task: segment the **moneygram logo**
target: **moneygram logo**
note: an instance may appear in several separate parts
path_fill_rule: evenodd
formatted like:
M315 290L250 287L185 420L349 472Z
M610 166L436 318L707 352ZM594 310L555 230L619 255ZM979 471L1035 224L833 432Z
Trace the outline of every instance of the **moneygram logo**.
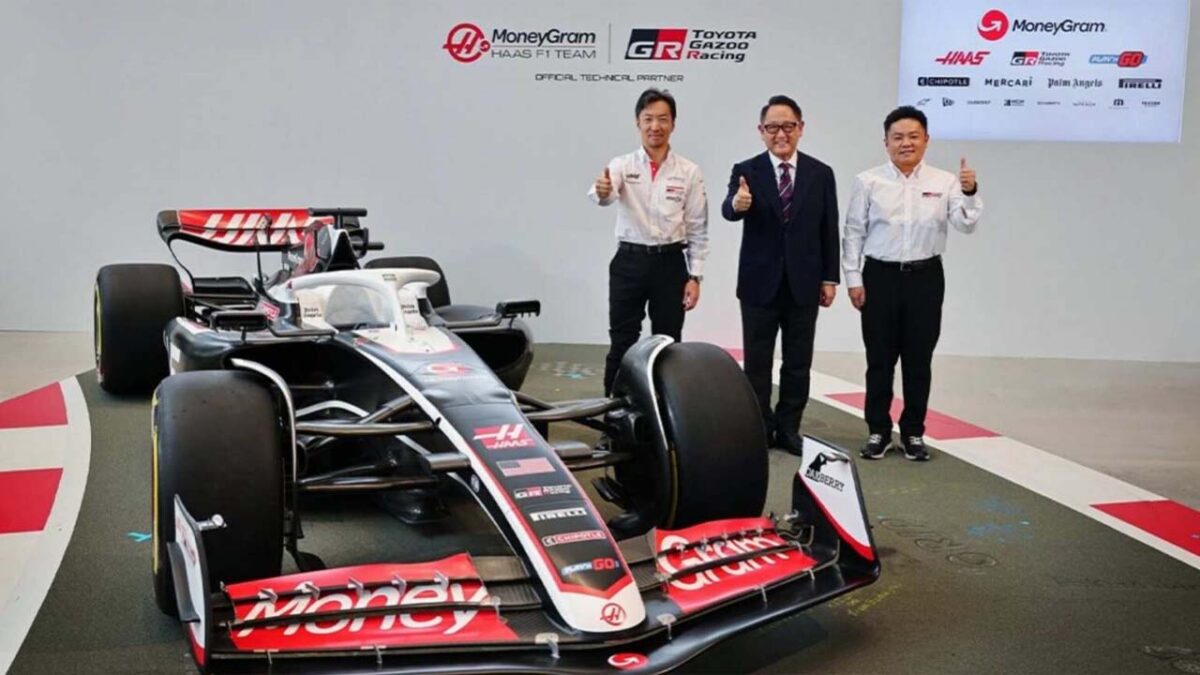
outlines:
M977 29L981 37L990 41L995 41L1001 39L1007 32L1009 28L1009 21L1007 16L1001 11L997 9L992 9L985 13L978 23Z
M1006 14L999 9L992 9L985 13L977 24L979 35L989 41L999 40L1005 36L1011 27L1012 32L1029 33L1042 33L1056 36L1062 33L1103 33L1108 30L1104 22L1098 21L1071 19L1037 21L1020 18L1010 22Z
M476 24L465 22L456 25L449 32L443 47L452 58L461 63L471 63L486 54L495 59L548 59L552 60L569 59L595 59L597 55L598 34L590 31L568 31L556 27L543 30L515 30L507 28L494 28L488 40L487 34Z
M625 60L724 60L742 63L753 41L757 39L756 31L728 30L703 30L680 28L638 28L631 31L625 55Z
M469 63L475 61L491 48L491 43L485 39L484 33L477 25L470 23L461 23L451 28L443 47L453 59L461 63Z

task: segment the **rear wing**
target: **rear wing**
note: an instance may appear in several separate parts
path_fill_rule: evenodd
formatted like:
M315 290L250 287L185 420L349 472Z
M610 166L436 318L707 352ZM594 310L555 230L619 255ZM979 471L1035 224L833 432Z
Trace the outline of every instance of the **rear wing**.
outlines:
M314 223L334 223L336 219L349 228L358 228L358 215L347 213L339 216L323 215L310 215L310 208L279 208L275 209L195 209L159 211L157 225L160 236L169 247L175 240L183 240L210 248L227 251L281 251L301 243L303 230Z

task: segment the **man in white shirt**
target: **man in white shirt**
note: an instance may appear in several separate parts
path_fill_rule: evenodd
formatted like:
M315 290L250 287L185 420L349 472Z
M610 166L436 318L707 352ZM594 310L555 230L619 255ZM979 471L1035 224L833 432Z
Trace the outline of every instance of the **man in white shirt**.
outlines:
M634 152L613 158L589 190L589 199L603 207L617 202L616 234L619 247L609 266L609 318L610 350L607 356L604 379L605 394L609 396L622 356L637 341L648 307L652 333L668 335L680 341L685 312L698 305L704 262L708 255L707 200L700 167L672 151L669 143L676 119L676 102L670 93L652 88L642 93L635 106L635 121L641 137L641 147Z
M974 232L982 212L975 173L962 158L958 175L923 164L929 137L926 115L914 107L904 106L892 111L884 120L884 142L891 161L858 174L853 183L845 221L843 244L843 266L850 301L861 313L861 324L867 359L865 414L869 436L860 453L866 459L881 459L891 447L893 380L897 360L902 360L904 409L899 421L902 449L909 460L926 461L930 457L922 439L931 381L931 360L940 332L944 279L941 256L945 249L949 225L966 234Z

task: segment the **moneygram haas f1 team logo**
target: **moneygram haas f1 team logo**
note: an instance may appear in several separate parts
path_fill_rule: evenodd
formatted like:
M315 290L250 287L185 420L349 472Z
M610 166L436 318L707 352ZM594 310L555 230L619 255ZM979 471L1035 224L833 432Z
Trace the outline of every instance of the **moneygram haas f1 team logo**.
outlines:
M977 29L981 37L989 41L995 41L1001 39L1007 32L1009 28L1009 20L1005 13L997 9L991 9L983 15L978 24Z
M446 41L443 47L453 59L461 63L470 63L479 59L482 55L490 50L491 44L485 37L481 28L474 24L464 22L453 27L448 34Z
M632 29L626 53L626 59L633 60L680 60L683 56L683 52L688 33L688 29L670 28L662 29Z

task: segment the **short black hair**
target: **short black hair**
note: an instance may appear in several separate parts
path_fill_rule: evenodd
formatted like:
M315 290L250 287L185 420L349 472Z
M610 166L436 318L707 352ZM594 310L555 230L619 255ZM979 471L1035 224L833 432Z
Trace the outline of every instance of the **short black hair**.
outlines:
M676 118L676 102L674 98L668 91L655 88L649 88L640 95L635 106L635 118L639 117L644 108L653 103L660 101L664 101L668 104L673 122Z
M802 112L800 107L795 100L785 95L775 95L770 97L766 105L763 106L760 112L760 123L764 120L769 108L778 105L788 106L794 113L798 121L803 121Z
M912 106L900 106L889 113L886 117L883 123L883 128L886 136L890 129L890 126L896 122L905 119L917 120L928 134L928 124L926 115L920 110Z

